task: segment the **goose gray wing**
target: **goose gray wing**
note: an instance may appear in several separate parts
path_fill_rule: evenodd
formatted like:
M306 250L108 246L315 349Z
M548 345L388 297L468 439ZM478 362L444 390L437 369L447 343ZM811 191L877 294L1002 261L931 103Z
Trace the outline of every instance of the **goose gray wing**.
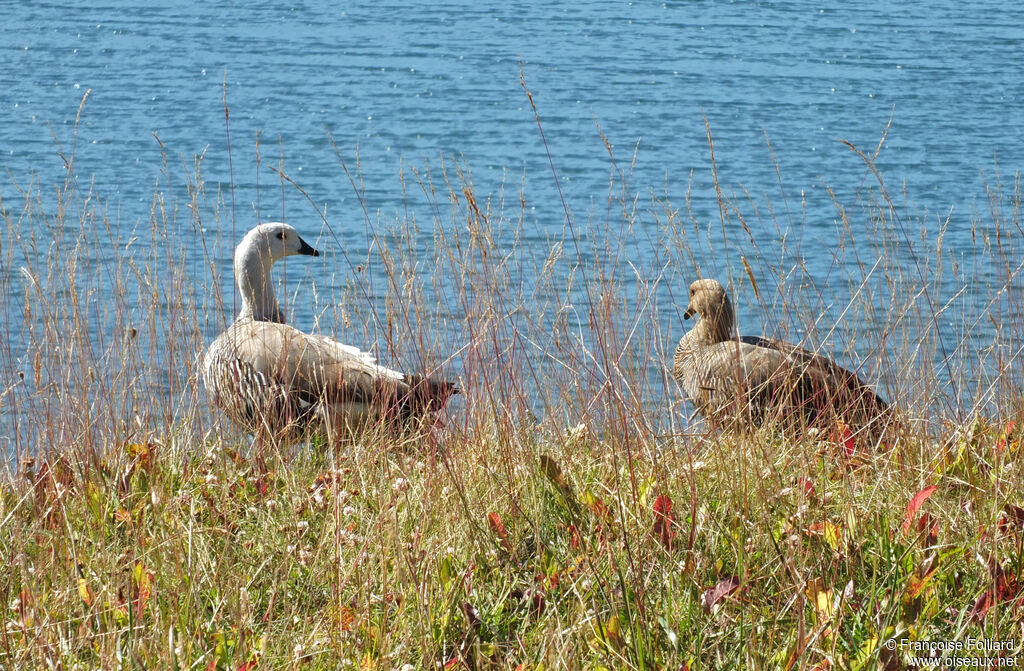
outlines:
M801 402L805 404L811 420L817 421L825 414L839 418L852 425L879 424L889 411L889 406L879 395L854 372L845 368L826 356L779 339L756 337L742 337L742 341L756 347L775 350L792 360L798 371L802 382Z
M408 392L408 386L402 373L377 364L373 356L355 347L346 345L326 336L307 334L284 324L261 323L261 327L254 337L246 339L242 356L248 355L258 369L267 371L293 390L301 399L311 403L371 403L379 399L382 394Z
M729 340L707 347L704 354L704 371L700 405L712 416L733 418L748 423L759 425L772 418L787 418L793 408L801 407L802 401L816 388L824 387L826 383L820 370L813 367L803 367L792 353L754 341L742 340Z
M326 336L307 334L286 324L251 320L239 320L211 345L204 367L204 378L214 393L214 402L231 417L253 431L266 426L279 436L283 430L290 435L320 428L325 423L354 426L383 415L403 420L442 407L449 396L457 391L453 384L407 375L378 364L371 354Z
M325 400L330 404L369 404L378 412L403 421L415 416L440 410L451 396L460 392L454 383L419 375L403 373L379 364L373 355L356 347L344 344L328 336L307 334L292 328L291 338L297 335L302 337L301 355L296 364L294 379L298 380L298 392L308 400Z

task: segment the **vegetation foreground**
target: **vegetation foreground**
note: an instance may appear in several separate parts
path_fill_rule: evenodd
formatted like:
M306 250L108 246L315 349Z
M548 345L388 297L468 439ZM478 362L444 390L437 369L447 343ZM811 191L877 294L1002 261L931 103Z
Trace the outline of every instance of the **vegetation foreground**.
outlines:
M429 205L435 219L432 245L423 245L417 222L402 218L387 232L366 221L372 244L366 254L323 260L342 288L327 297L303 285L288 315L309 312L355 344L382 346L381 361L425 371L455 368L462 393L425 436L404 440L369 436L350 445L282 448L257 458L247 438L213 415L198 379L197 355L234 315L217 282L234 240L208 245L203 230L228 227L222 194L206 193L198 159L182 193L168 174L158 186L146 246L121 239L97 199L69 179L51 204L34 186L1 201L5 235L0 290L25 322L4 321L0 357L9 472L0 482L1 669L161 668L248 671L255 669L901 669L925 665L1020 667L1024 605L1024 411L1020 402L1020 291L1020 182L1007 194L997 180L988 195L990 220L972 221L976 249L943 250L941 233L910 256L898 213L930 223L908 203L896 208L881 182L838 207L836 268L859 269L860 277L836 272L827 289L809 276L785 232L803 221L776 221L745 194L715 185L720 209L716 225L655 198L645 206L612 175L607 221L589 221L582 236L567 209L564 240L527 243L524 202L507 214L503 192L480 202L465 167L456 162L403 183L403 205ZM709 254L731 269L732 289L772 334L795 334L804 346L840 343L842 356L907 415L906 432L871 450L837 429L785 439L769 431L734 437L691 422L667 369L681 326L677 297ZM938 315L958 325L954 343L937 335Z
M1011 651L971 650L976 658L1019 654L1024 508L1020 507L1021 443L1014 428L978 425L943 445L913 442L892 453L858 458L829 440L782 446L761 439L694 441L695 453L669 445L632 445L579 428L560 438L525 429L497 452L498 435L466 442L446 432L414 449L385 453L356 447L334 460L325 451L301 450L263 475L250 458L216 443L198 450L176 443L125 444L90 466L64 459L26 465L18 481L3 485L0 507L4 522L2 586L7 612L0 659L7 668L598 668L908 668L912 641L1010 641ZM885 646L888 640L905 641L894 653Z

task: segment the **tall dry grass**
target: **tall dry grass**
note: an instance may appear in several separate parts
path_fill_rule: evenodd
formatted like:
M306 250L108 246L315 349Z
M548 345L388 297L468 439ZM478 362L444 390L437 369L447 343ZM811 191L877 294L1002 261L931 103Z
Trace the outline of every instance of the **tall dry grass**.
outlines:
M777 199L762 198L714 173L718 210L711 217L642 190L611 147L607 207L578 215L565 204L542 204L550 225L540 230L516 183L478 194L469 165L455 159L400 174L395 219L362 208L369 252L357 258L346 250L353 229L322 215L298 181L279 170L274 188L290 195L290 222L327 255L278 270L286 312L295 323L369 348L390 366L458 378L463 393L421 445L352 444L339 451L301 447L284 453L266 474L252 464L247 438L210 410L196 370L203 348L232 317L230 249L252 222L234 221L229 194L206 192L201 157L185 166L168 159L147 220L128 228L75 172L71 152L67 180L54 189L31 180L2 189L4 337L0 346L0 398L8 474L0 490L1 596L6 609L0 664L14 668L406 668L603 668L899 668L909 651L887 652L889 638L1020 637L1018 580L1022 555L1019 436L1007 423L1019 418L1022 328L1020 183L994 175L968 237L948 218L917 209L908 194L890 191L871 154L851 150L867 176L852 202L835 201L835 228L823 234L781 182ZM744 437L719 435L693 419L666 367L682 330L685 288L698 275L729 284L744 327L821 348L874 384L912 420L914 428L886 453L849 455L823 435L790 442L768 432ZM339 152L339 173L361 198L358 160Z

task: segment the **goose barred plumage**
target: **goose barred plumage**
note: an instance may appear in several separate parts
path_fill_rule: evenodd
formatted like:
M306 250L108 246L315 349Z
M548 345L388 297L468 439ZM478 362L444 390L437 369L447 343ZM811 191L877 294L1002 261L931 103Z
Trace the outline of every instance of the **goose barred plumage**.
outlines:
M282 223L264 223L247 232L234 254L235 279L242 297L242 309L236 321L211 343L204 357L201 373L214 404L232 421L257 436L284 442L298 442L319 434L333 441L379 423L390 428L405 427L410 421L440 410L457 390L455 383L406 374L378 364L373 355L329 337L305 333L287 324L273 290L269 272L274 262L289 255L319 256L319 252L304 241L293 227Z
M717 423L728 423L741 429L759 427L773 421L788 428L817 426L826 427L842 421L853 430L874 439L882 428L888 415L888 405L857 375L824 356L778 339L735 335L735 311L723 286L712 278L691 283L685 319L697 315L701 318L680 340L674 355L672 372L701 415Z

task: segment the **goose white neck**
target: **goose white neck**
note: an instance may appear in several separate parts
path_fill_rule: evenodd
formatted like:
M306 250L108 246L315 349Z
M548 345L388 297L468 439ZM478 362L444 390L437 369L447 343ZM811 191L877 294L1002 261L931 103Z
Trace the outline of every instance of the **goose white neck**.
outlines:
M242 306L239 319L249 318L259 321L285 323L285 315L278 302L272 285L270 271L274 261L268 251L255 244L247 244L243 243L236 251L234 262L234 269L237 285L242 298Z

